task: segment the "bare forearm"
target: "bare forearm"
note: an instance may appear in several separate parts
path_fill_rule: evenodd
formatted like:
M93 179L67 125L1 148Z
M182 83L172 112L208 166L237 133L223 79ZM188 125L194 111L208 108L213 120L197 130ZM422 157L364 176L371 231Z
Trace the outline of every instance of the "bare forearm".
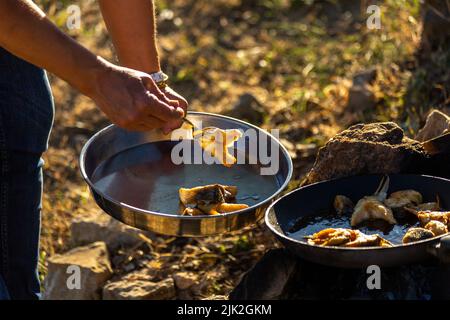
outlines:
M93 80L96 71L102 68L104 63L94 55L62 32L47 19L44 13L29 0L0 0L0 45L12 53L36 65L44 68L70 83L73 86L84 94L88 94L92 89L92 84L90 80Z
M121 64L124 66L149 73L160 71L159 59L156 44L156 31L153 0L100 0L100 5L104 19L110 33Z

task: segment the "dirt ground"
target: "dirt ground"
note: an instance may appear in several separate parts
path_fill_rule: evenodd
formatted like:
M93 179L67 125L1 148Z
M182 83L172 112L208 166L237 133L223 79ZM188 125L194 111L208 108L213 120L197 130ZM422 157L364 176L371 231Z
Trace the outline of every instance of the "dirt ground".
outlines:
M280 129L282 138L290 141L294 146L311 145L319 147L335 134L349 125L360 122L394 120L412 135L422 123L429 107L448 107L447 93L437 88L431 89L423 68L417 64L415 57L420 41L421 29L419 10L419 1L387 0L382 3L382 29L368 30L365 23L367 13L352 1L252 0L172 0L157 0L159 39L163 70L171 76L171 86L188 98L191 109L219 113L228 111L243 93L251 93L267 109L262 127ZM86 139L109 122L88 98L81 96L61 80L50 76L56 105L56 118L49 149L45 156L45 191L42 223L40 271L43 278L46 273L46 260L48 256L70 249L68 229L73 217L100 211L93 201L79 173L78 158L82 146ZM181 239L162 237L151 243L143 241L141 247L114 253L119 257L115 266L117 275L123 273L122 265L131 263L134 269L150 267L158 269L162 274L179 270L195 271L202 274L207 287L200 297L226 296L244 272L268 249L277 245L260 224L252 229L229 235L205 239ZM82 29L67 32L97 54L114 61L114 53L95 0L79 1L82 11ZM374 95L372 108L348 109L348 94L354 74L372 68L377 69L377 77L370 87ZM39 1L54 21L65 30L68 1ZM296 168L291 188L296 186L311 166L314 156L295 158ZM439 69L441 63L448 63L443 53L435 57L433 68ZM435 74L437 84L441 75Z

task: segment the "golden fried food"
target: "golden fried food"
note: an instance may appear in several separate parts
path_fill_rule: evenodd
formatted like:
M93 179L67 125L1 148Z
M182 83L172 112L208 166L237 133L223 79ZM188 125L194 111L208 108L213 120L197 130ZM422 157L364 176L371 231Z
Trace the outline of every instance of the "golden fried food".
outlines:
M430 230L432 233L433 231L434 236L438 236L444 234L446 234L448 231L448 226L443 223L439 221L433 220L431 221L429 221L424 227L424 228Z
M224 130L222 129L209 127L202 130L196 131L193 134L194 139L198 141L202 149L208 154L216 159L222 164L227 167L231 167L237 161L235 157L229 153L228 147L229 149L235 144L233 143L242 137L242 132L237 129L230 129Z
M424 226L431 221L438 221L442 223L447 226L448 229L450 226L450 211L418 211L411 208L405 208L405 210L410 212L416 215L422 225Z
M427 229L423 228L410 228L405 234L402 241L406 244L407 243L416 242L422 240L433 238L434 236L433 232Z
M229 203L234 202L237 194L237 186L225 186L218 184L202 186L192 188L179 188L179 196L182 206L180 211L182 215L189 215L193 216L204 215L216 215L218 214L232 212L248 208L248 205L244 204Z
M237 193L237 186L229 186L217 184L209 185L190 188L179 188L179 196L180 200L185 206L190 205L196 205L200 203L208 204L211 203L216 203L227 202L231 201L236 197Z
M201 210L197 208L186 207L182 209L182 215L195 216L197 216L204 215L204 214Z
M320 231L311 236L306 237L309 244L324 246L331 246L354 247L388 247L392 246L392 244L377 234L371 235L367 235L363 233L358 230L339 228L329 228Z
M230 203L223 203L219 204L217 208L216 207L217 212L221 213L225 213L232 212L248 208L248 205L244 204Z
M424 225L431 221L438 221L448 226L450 225L450 212L439 212L427 211L423 211L418 213L418 217L422 225Z

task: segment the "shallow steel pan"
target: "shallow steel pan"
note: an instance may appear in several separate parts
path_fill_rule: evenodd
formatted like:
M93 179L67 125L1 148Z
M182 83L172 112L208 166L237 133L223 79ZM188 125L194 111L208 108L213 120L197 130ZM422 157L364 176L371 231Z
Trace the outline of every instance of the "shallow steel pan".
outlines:
M178 203L178 182L182 181L192 187L197 183L188 177L181 177L183 165L196 166L193 171L196 179L204 173L208 172L209 177L203 177L206 182L214 183L214 173L221 174L228 169L219 165L214 169L205 170L205 165L186 164L176 165L160 161L171 151L166 147L155 147L151 143L171 140L169 136L164 135L158 130L143 133L126 131L114 125L108 127L95 134L85 145L80 156L80 164L82 176L89 186L96 202L104 211L113 217L127 224L140 229L156 232L162 234L178 236L203 236L214 235L241 229L253 224L264 216L265 209L287 185L292 175L292 162L286 149L270 134L248 123L225 116L196 112L188 112L188 118L192 123L196 124L201 122L203 127L211 126L226 129L255 129L265 140L260 139L258 134L258 148L261 141L268 143L272 142L278 147L279 159L279 168L274 177L274 192L264 198L260 199L249 208L231 213L212 216L182 216L175 212L154 211L147 208L133 205L120 200L121 192L126 192L129 186L125 185L114 185L111 195L97 188L93 177L99 167L109 159L130 149L138 151L129 153L127 157L117 158L113 164L119 169L140 161L145 157L146 161L157 165L161 164L161 168L150 173L157 178L151 180L165 179L169 181L174 181L173 185L164 185L168 189L166 198L153 199L154 203L150 203L148 207L162 207L166 204ZM236 182L239 192L245 192L249 178L244 176ZM246 147L239 152L244 152L249 157L255 157L253 149ZM149 180L149 184L154 183L151 188L158 188L158 183ZM146 152L138 152L141 147L147 150ZM149 192L145 187L140 192L144 193ZM258 174L250 172L246 174Z

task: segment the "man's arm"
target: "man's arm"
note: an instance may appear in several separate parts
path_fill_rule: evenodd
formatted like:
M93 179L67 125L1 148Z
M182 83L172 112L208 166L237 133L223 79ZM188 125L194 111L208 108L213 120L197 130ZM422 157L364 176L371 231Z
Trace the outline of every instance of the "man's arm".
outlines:
M159 57L156 44L156 29L154 0L99 0L101 9L105 22L110 33L120 61L121 65L148 73L152 73L160 71L160 66ZM179 94L167 86L163 91L166 97L170 99L178 102L180 107L186 111L188 106L187 101ZM181 121L174 121L170 127L172 129L180 126Z
M73 86L81 92L89 95L93 87L91 81L95 75L103 66L97 57L71 39L63 33L46 18L44 13L33 3L28 1L0 0L0 45L14 54L36 65L41 66L67 81Z
M46 69L68 82L82 93L91 97L113 122L128 129L137 130L147 130L157 127L164 127L167 122L175 119L179 119L183 114L173 101L168 100L159 90L155 89L153 82L147 74L130 69L118 67L96 56L63 33L46 18L44 13L30 0L0 0L0 46L29 62ZM147 87L153 87L152 93L148 92Z
M111 36L121 65L148 73L152 73L160 71L160 66L158 53L156 43L156 30L154 0L100 0L99 2L104 19Z

